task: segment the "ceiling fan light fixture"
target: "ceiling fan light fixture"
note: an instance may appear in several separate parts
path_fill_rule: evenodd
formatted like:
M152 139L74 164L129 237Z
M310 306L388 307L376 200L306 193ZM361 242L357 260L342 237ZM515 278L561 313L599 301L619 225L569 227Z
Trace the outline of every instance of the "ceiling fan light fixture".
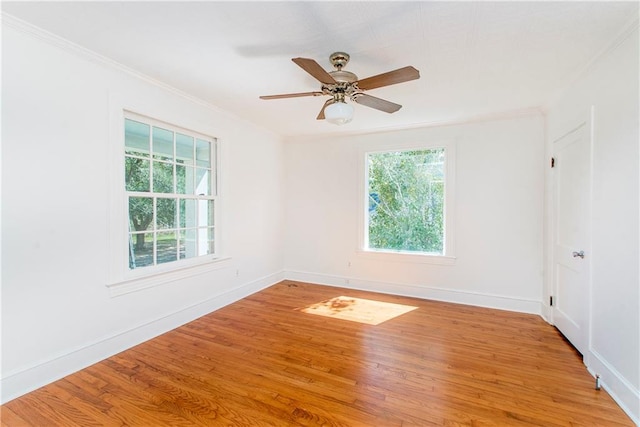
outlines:
M343 69L351 57L346 52L334 52L330 57L330 61L336 70L328 72L313 59L300 57L292 58L293 62L322 84L320 91L274 95L260 96L264 100L326 95L332 97L325 102L315 120L324 120L337 125L342 125L352 121L354 108L345 102L346 98L358 104L388 113L393 113L399 110L402 105L371 96L361 92L368 90L397 84L420 78L419 71L412 66L408 66L384 73L361 79L351 72Z
M342 125L350 122L353 118L353 114L354 110L353 106L348 104L343 101L339 101L331 104L326 107L324 111L325 120L331 123L338 125Z

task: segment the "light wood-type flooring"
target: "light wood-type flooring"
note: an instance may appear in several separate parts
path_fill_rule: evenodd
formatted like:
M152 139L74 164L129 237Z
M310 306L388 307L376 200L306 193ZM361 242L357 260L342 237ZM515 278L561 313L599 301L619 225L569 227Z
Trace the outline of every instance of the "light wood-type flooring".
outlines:
M262 291L1 406L1 426L287 426L630 426L634 425L604 390L598 391L575 350L555 330L538 316L288 281L284 281ZM340 295L418 306L417 309L376 326L303 313L297 309Z

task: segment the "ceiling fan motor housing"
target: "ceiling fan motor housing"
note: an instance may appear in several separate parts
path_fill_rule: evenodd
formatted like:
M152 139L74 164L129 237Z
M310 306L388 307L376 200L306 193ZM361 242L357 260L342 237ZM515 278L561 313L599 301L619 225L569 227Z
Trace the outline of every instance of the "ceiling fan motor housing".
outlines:
M328 73L333 77L335 81L340 82L347 83L351 83L355 82L359 79L358 78L355 74L348 71L339 70L337 71L332 71Z
M344 102L345 95L350 98L358 89L355 84L358 80L358 76L353 73L342 69L349 61L350 55L344 52L335 52L330 57L330 62L336 69L336 70L328 72L336 82L335 84L326 84L322 86L322 90L327 94L332 96L336 102Z

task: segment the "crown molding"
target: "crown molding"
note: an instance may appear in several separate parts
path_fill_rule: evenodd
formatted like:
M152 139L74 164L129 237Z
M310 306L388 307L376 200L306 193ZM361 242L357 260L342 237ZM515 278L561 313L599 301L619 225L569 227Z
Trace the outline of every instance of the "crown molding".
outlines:
M556 102L582 77L595 67L596 64L616 49L636 32L640 26L640 16L634 16L626 25L625 24L608 45L607 45L595 55L587 63L566 79L559 89L553 93L547 101L540 107L542 111L546 113L552 105Z
M215 111L215 112L229 116L239 120L244 120L233 115L217 106L165 83L91 50L32 24L5 12L0 12L1 23L3 27L8 27L33 37L48 44L87 60L112 69L122 72L186 99L196 104Z
M513 119L525 117L545 116L543 110L539 107L530 107L530 108L502 111L491 113L467 116L452 120L428 121L399 126L387 127L348 132L315 134L305 134L289 135L284 138L286 142L293 143L303 141L322 140L363 135L397 132L408 130L439 127L454 126L459 126L477 123Z

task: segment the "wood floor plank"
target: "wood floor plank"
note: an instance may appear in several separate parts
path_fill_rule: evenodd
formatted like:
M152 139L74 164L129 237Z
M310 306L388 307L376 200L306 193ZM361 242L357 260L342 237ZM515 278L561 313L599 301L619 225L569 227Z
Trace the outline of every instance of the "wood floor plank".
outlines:
M13 426L16 427L27 427L32 425L26 421L12 410L6 407L0 408L0 426L5 427Z
M516 426L633 426L632 422L604 390L593 390L594 383L575 351L556 330L538 316L290 281L284 281L262 291L1 406L0 426L218 426ZM412 311L375 326L301 312L304 307L342 295L419 307Z

